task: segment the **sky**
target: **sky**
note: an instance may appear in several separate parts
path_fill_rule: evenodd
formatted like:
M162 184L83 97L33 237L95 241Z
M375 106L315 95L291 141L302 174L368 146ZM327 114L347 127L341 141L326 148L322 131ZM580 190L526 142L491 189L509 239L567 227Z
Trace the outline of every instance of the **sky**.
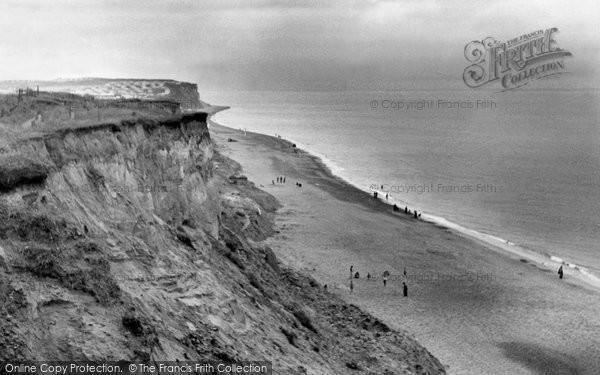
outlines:
M376 90L446 88L465 88L461 75L468 64L464 56L465 45L472 40L481 40L489 36L503 41L540 29L558 27L558 45L574 54L565 61L568 76L559 84L576 87L600 87L600 73L596 67L600 61L600 2L593 0L566 1L562 0L439 1L429 0L258 1L208 0L92 0L1 0L0 5L0 80L91 77L130 78L168 78L198 83L200 90Z

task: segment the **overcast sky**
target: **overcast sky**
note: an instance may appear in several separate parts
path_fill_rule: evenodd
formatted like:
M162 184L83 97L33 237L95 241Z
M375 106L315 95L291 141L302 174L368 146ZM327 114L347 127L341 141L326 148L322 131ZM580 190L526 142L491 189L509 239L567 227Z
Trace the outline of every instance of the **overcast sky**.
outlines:
M600 37L600 6L597 0L558 1L514 0L488 1L377 0L309 1L187 1L129 0L125 1L1 0L0 6L0 79L49 79L61 77L91 77L168 78L196 82L203 90L258 89L295 89L299 90L463 87L462 73L467 64L463 54L464 46L470 41L491 36L504 41L535 30L558 27L558 45L574 54L566 62L569 75L564 84L599 87Z

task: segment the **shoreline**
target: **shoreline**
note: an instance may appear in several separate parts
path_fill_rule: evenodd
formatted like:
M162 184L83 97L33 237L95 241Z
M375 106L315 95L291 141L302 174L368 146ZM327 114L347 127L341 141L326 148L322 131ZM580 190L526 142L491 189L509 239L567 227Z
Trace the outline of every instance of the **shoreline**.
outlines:
M560 281L554 272L524 259L488 245L439 225L393 213L390 206L332 174L321 159L303 150L293 151L290 141L256 133L243 133L212 121L211 134L218 151L240 163L246 176L260 188L275 196L283 206L277 213L276 223L277 233L265 241L285 264L312 276L348 302L356 305L398 330L408 332L445 364L449 374L511 373L515 374L558 373L595 374L599 368L600 328L593 324L600 305L597 292L570 277ZM349 288L348 268L352 264L363 276L355 280L353 290ZM387 288L382 288L380 276L384 269L391 271ZM402 299L401 285L403 280L409 285L409 299ZM287 184L275 183L272 178L287 175ZM408 269L408 277L401 276L403 268ZM294 180L302 182L302 187L294 186ZM532 316L531 311L537 309L540 314ZM367 272L374 276L370 279L365 278Z
M576 280L579 286L600 292L600 278L591 272L584 266L569 262L556 255L524 248L519 245L499 237L471 229L430 212L418 211L423 214L420 220L451 231L458 236L465 236L480 243L489 250L502 253L507 257L515 256L533 263L550 271L556 272L560 266L564 266L565 276ZM380 196L376 199L382 204L382 208L391 209L395 203L408 206L409 214L405 215L399 204L400 210L397 214L391 213L395 217L404 217L408 219L413 219L411 212L413 208L409 206L410 202L395 200L391 196L389 201L384 200L385 192L378 189L372 190L362 188L350 180L339 175L334 170L341 169L331 161L315 152L305 149L305 145L291 141L285 138L279 138L267 134L252 132L247 133L271 138L276 141L286 144L290 147L295 144L297 149L302 152L321 168L323 173L336 180L372 198L372 193L376 191ZM209 113L208 122L223 127L235 132L239 130L217 123L212 117L218 113L231 107L213 107L220 109Z

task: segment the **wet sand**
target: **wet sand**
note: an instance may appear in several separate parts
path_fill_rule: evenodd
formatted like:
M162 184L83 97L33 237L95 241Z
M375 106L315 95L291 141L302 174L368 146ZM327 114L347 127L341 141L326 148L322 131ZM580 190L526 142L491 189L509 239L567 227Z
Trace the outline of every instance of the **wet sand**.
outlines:
M276 220L278 233L266 241L286 265L305 271L350 302L368 311L393 327L411 334L445 364L450 374L600 374L600 293L568 276L560 281L556 273L529 261L443 227L417 220L402 213L393 213L391 207L330 174L318 159L302 151L296 152L289 142L273 137L225 128L212 123L210 131L219 151L240 163L249 179L278 199L283 205ZM353 280L354 290L350 291L350 265L361 277ZM407 282L409 297L402 297L402 281ZM384 288L381 276L387 269L391 274ZM271 183L278 176L286 176L286 183ZM368 281L367 272L375 277ZM227 142L230 137L238 142Z

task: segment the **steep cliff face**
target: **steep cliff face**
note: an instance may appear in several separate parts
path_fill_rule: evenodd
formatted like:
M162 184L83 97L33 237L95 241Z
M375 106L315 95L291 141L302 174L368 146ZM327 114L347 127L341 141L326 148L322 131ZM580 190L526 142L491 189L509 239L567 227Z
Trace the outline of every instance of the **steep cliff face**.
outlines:
M270 249L259 242L272 232L272 217L279 203L250 183L231 184L227 177L240 172L238 164L214 153L204 112L159 120L139 120L75 129L65 129L10 144L0 151L0 322L0 361L21 359L38 360L271 360L277 373L345 373L349 370L402 373L444 373L440 363L411 339L392 331L380 322L336 298L311 279L281 267Z
M154 341L158 336L157 323L169 317L148 313L151 305L163 306L166 311L183 307L177 301L186 297L172 293L179 281L190 284L199 274L194 262L205 255L219 235L219 200L212 183L212 148L203 113L171 119L102 125L91 128L61 131L36 139L30 139L14 145L6 154L13 160L25 159L47 172L44 180L39 176L34 180L14 178L2 198L0 242L8 275L4 275L4 286L23 291L26 309L15 313L15 317L25 312L23 324L14 325L16 336L24 339L18 353L27 358L108 358L147 357L156 352L153 343L141 342L138 349L127 339L121 318L129 314L146 314L148 334ZM181 287L181 293L190 291L192 300L196 291ZM172 349L166 341L164 355ZM2 174L10 176L12 169L8 168Z

